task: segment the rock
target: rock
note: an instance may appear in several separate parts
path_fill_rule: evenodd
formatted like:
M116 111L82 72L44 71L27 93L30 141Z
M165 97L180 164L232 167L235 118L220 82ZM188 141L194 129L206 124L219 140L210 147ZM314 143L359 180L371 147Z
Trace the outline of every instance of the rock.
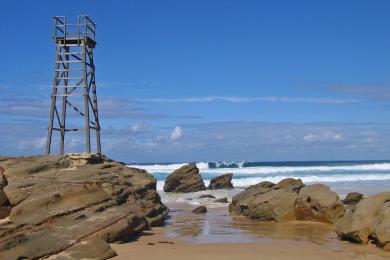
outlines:
M0 219L3 219L9 216L11 210L11 206L0 206Z
M239 214L252 219L257 219L267 221L274 221L281 222L290 221L295 219L294 209L295 201L298 196L299 189L303 187L304 185L300 179L286 179L275 185L268 182L263 182L248 188L241 193L233 197L232 202L229 206L229 211L233 214Z
M26 258L37 259L51 256L58 258L67 256L73 259L83 258L104 259L114 256L114 252L107 243L126 242L135 235L152 226L159 225L165 218L167 214L167 208L162 204L156 189L156 182L155 178L143 170L127 167L108 158L85 154L79 155L73 154L62 157L58 156L42 156L0 159L0 165L4 170L4 174L8 183L3 189L7 197L10 209L9 223L1 224L0 233L0 259L11 259Z
M376 195L365 198L358 202L355 208L346 212L342 218L340 218L336 225L336 232L341 239L343 239L358 243L367 244L370 240L378 246L390 251L390 192L383 192Z
M207 212L207 208L204 206L200 206L192 210L192 213L199 214L205 213Z
M228 203L228 199L226 198L219 198L221 199L217 199L213 202L218 203Z
M216 198L216 197L210 194L203 194L205 195L201 195L197 198L201 199L206 198Z
M211 190L220 189L229 189L233 188L232 180L233 174L231 173L227 173L229 174L224 174L216 177L211 180L209 185L208 185L207 189Z
M288 178L286 179L284 179L277 183L277 184L271 187L274 189L287 189L295 191L299 191L304 185L300 179Z
M8 183L7 184L7 180L4 174L5 170L4 168L0 166L0 189L4 188Z
M3 190L0 189L0 219L2 219L8 217L11 209L9 201L6 194Z
M50 256L48 259L50 260L67 259L97 259L95 260L104 259L108 259L117 256L116 252L104 241L99 239L100 240L85 241L78 243L62 252L58 254Z
M300 179L295 179L289 178L283 180L276 184L269 182L263 182L249 187L239 194L233 197L232 201L229 205L229 211L233 214L237 214L245 216L252 219L256 219L266 221L272 221L283 222L295 220L299 220L316 221L330 223L334 223L344 214L344 207L336 193L332 191L327 186L319 184L305 186Z
M337 194L328 187L322 184L316 184L312 185L306 186L300 189L298 197L295 203L295 217L297 220L318 221L318 222L335 223L344 213L344 207L342 203Z
M247 188L246 189L246 190L251 189L266 188L273 188L271 187L275 186L275 184L271 182L267 181L264 181L257 184L253 185L252 185Z
M363 194L362 194L358 192L351 192L349 193L348 193L344 200L342 202L346 205L354 205L358 203L363 197Z
M0 188L0 208L1 206L5 206L9 205L9 203L6 193L2 190Z
M201 191L206 189L203 180L195 163L191 163L180 168L176 170L171 174L167 177L164 186L164 192L181 192L185 193L192 192Z

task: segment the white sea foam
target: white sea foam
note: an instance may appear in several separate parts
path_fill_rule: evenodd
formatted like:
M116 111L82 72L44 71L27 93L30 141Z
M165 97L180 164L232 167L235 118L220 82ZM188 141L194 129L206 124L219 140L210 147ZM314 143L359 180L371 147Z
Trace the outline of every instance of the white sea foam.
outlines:
M331 166L261 166L253 167L231 168L209 168L207 163L201 162L196 164L201 173L222 174L228 172L235 174L245 175L258 174L264 174L298 172L317 172L340 171L390 171L390 163L363 164L357 165L349 165L341 166L343 165ZM185 163L181 164L175 164L163 165L159 164L151 165L130 165L128 166L140 168L147 170L150 173L164 173L168 174L181 167L187 165Z
M132 167L148 170L147 171L150 173L171 173L175 170L179 168L188 164L189 163L181 163L179 164L160 164L146 165L142 165L132 164L127 166ZM208 168L208 163L204 162L198 162L200 163L196 163L198 168L201 170L205 170L210 168Z
M282 175L266 177L244 178L234 179L232 180L234 187L243 188L256 184L263 181L268 181L276 183L284 179L289 178L301 179L305 183L327 183L346 182L369 181L390 181L390 174L364 174L366 175L358 174L344 174L340 175L320 176L311 175L313 176L286 175ZM164 181L157 181L157 190L163 190ZM204 180L206 186L209 184L210 180Z

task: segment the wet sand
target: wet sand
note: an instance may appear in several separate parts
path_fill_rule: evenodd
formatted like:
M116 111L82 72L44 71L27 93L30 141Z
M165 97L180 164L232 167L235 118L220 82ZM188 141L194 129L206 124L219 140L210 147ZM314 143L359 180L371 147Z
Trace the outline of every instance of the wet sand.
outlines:
M340 241L334 231L334 227L328 224L312 222L296 222L282 223L251 221L241 217L231 217L228 212L227 206L209 209L207 214L194 214L190 212L194 206L184 203L167 205L171 209L170 216L163 227L156 227L129 243L111 245L118 255L115 259L178 259L182 260L203 259L292 259L390 259L390 253L377 248L373 245L357 245L344 241Z

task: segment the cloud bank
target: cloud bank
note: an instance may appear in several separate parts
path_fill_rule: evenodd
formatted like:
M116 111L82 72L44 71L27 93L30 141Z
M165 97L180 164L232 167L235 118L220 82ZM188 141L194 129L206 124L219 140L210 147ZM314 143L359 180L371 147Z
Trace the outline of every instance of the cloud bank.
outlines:
M323 104L347 104L352 103L363 102L362 100L356 99L342 99L320 98L313 98L291 97L268 96L260 97L253 97L231 96L205 96L201 97L196 97L174 98L161 98L139 99L136 100L140 102L153 103L204 103L209 102L222 101L236 103L259 102L273 102L296 103L300 103Z

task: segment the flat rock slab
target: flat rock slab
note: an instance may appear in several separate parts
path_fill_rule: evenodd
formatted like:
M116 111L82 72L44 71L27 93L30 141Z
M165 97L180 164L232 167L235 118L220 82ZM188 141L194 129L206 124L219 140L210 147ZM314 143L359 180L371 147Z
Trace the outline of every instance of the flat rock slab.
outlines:
M6 203L10 208L9 217L10 221L0 224L0 259L37 258L55 256L62 260L65 255L77 258L105 259L116 255L107 243L118 242L125 242L138 233L154 225L158 225L166 218L167 208L162 204L156 189L156 179L144 170L129 167L104 157L75 154L63 157L57 156L44 156L13 158L0 158L0 165L7 184L2 189L6 196Z

